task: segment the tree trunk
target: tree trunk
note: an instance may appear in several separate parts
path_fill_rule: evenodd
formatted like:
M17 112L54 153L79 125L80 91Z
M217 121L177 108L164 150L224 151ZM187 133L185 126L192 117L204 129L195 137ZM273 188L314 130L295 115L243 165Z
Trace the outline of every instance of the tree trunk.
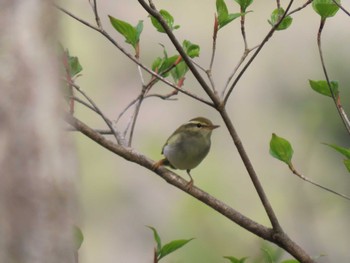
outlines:
M74 188L76 171L74 150L63 128L63 116L62 97L60 93L60 87L58 65L56 58L57 43L55 37L57 30L56 12L49 0L1 0L0 8L0 150L0 262L13 263L48 263L63 263L74 262L74 248L72 238L72 226L74 222L75 199Z

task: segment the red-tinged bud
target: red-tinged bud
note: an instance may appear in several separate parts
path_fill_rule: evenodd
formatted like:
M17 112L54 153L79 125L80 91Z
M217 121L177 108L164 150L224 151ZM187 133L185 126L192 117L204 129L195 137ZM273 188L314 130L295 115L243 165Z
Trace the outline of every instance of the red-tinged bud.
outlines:
M219 30L218 18L216 14L215 13L214 20L214 24L213 39L215 40L217 36L218 28Z
M175 66L182 61L182 57L179 55L177 59L174 63Z

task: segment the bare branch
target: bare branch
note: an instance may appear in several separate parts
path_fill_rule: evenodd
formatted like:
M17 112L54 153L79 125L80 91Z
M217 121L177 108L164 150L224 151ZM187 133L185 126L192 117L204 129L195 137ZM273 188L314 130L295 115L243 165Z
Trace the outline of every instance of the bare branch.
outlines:
M194 76L207 94L209 96L216 107L219 107L221 104L220 100L204 80L202 76L200 75L195 66L187 55L178 41L172 31L164 20L162 16L156 9L151 0L149 5L143 0L138 0L139 2L147 12L155 18L161 24L169 38L183 59Z
M153 76L166 84L171 87L186 95L206 104L212 107L216 106L211 102L200 97L190 92L180 88L175 84L172 83L163 77L142 64L135 57L129 53L122 47L105 31L104 30L94 26L80 18L76 16L70 12L59 6L55 5L59 10L76 20L101 34L106 38L125 55L132 61Z
M317 36L317 41L319 53L321 61L322 67L328 86L339 115L348 133L350 134L350 122L340 102L340 98L339 95L336 95L333 90L330 81L326 67L324 60L321 44L321 36L325 23L326 19L321 19L320 25Z
M114 128L112 123L104 114L89 96L76 84L74 83L70 83L68 84L72 86L85 97L93 107L95 110L102 118L113 133L115 138L116 139L118 143L123 145L125 143L123 138Z
M336 1L334 0L332 0L334 4L335 4L344 12L349 16L350 16L350 12L346 10L343 6Z
M347 196L341 193L335 191L329 188L323 186L315 182L301 174L294 168L292 164L289 164L289 169L296 175L303 180L315 186L332 193L341 197L345 199L350 200L350 197Z
M230 95L238 82L242 76L248 68L258 54L274 33L280 24L286 16L294 0L290 0L290 1L283 15L284 16L281 16L279 21L274 25L265 37L252 56L239 73L238 75L232 84L224 99L223 103L225 106L227 102Z
M170 184L185 192L213 209L250 232L262 238L272 242L283 248L301 262L304 263L316 263L313 259L281 230L268 228L254 221L235 210L223 202L197 187L187 188L187 182L183 178L163 167L160 167L154 172ZM122 146L112 142L77 119L70 115L66 115L66 121L86 136L110 151L129 161L136 163L150 170L153 170L154 161L150 160L147 156L143 155L131 148Z
M282 229L275 214L271 205L265 193L256 173L250 160L244 148L236 130L233 125L225 109L220 112L220 113L233 140L250 177L253 183L261 201L270 220L273 227L277 232L282 231Z

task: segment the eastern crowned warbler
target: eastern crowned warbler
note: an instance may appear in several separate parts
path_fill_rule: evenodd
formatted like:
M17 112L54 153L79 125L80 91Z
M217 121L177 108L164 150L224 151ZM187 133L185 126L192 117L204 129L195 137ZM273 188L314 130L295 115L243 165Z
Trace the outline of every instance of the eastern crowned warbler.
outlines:
M169 137L162 149L162 154L166 157L154 164L153 168L156 169L162 165L167 165L175 169L186 170L190 178L190 180L187 186L190 189L193 185L193 179L190 173L190 170L198 166L208 153L211 145L211 135L213 130L219 127L218 125L214 125L209 119L202 117L197 117L182 125Z

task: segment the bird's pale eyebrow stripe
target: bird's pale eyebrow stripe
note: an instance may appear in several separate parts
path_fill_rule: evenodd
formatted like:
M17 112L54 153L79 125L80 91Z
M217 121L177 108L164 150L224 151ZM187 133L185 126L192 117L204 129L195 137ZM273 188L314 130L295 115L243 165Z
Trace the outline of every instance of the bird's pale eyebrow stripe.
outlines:
M207 124L199 121L190 121L189 120L188 125L196 125L201 124L203 126L207 126Z

